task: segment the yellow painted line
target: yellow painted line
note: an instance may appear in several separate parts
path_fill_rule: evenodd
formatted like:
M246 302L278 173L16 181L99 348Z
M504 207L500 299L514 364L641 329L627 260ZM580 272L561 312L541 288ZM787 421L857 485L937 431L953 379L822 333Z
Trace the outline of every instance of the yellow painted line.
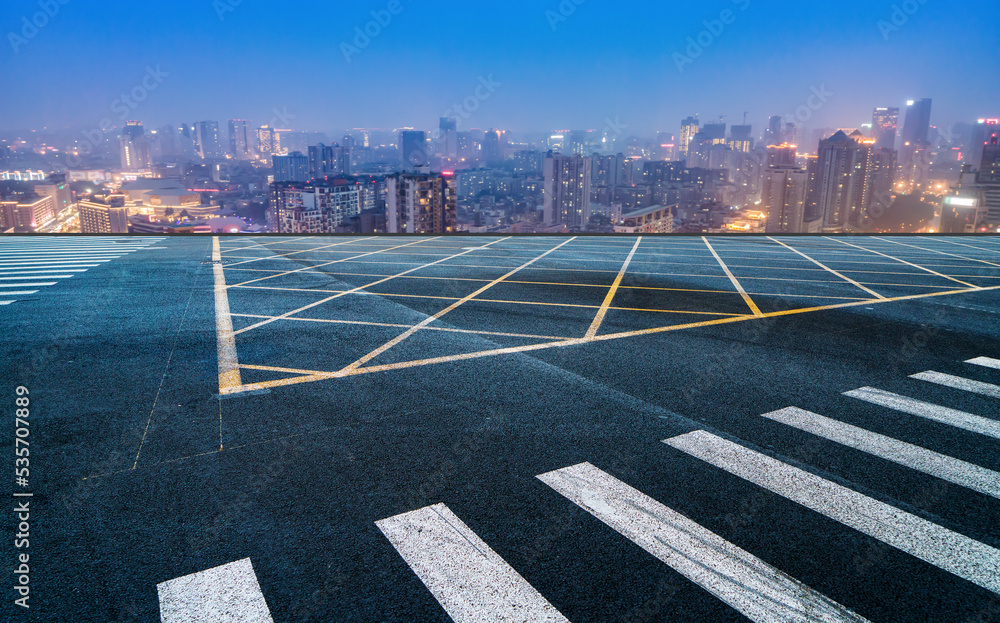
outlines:
M213 238L213 254L214 288L216 315L218 370L220 394L225 394L229 390L242 384L240 376L238 359L223 266L221 262L221 253L218 236Z
M876 239L895 244L909 247L923 250L929 252L961 259L974 262L978 262L995 267L1000 267L1000 264L993 263L988 261L959 255L925 248L903 243L889 239L877 238Z
M882 256L899 262L949 280L974 289L979 287L974 285L924 267L889 255L834 238L827 237L827 239L833 240L839 243Z
M410 243L387 248L379 251L367 252L354 257L331 261L314 266L310 266L262 278L236 284L242 286L257 282L276 278L328 266L378 254L386 250L407 247L419 244L425 240L419 240Z
M707 237L702 237L702 239L734 285L754 314L754 316L760 317L762 314L760 310L737 279L730 270L726 264L708 241Z
M628 269L628 267L641 243L642 237L637 238L631 251L622 266L614 282L608 292L591 326L587 332L586 337L591 338L596 335L602 324L609 308Z
M405 324L383 323L360 321L338 320L305 318L297 317L281 318L261 315L241 314L235 314L233 316L264 319L272 318L300 322L305 322L329 324L351 325L409 329L415 325ZM429 326L423 330L476 335L552 340L558 340L573 339L568 337L496 332Z
M966 289L905 296L883 299L858 301L833 305L782 311L767 313L759 317L747 315L679 325L603 335L588 339L583 338L470 353L353 369L345 369L331 375L316 376L262 383L244 386L240 391L253 391L335 378L396 370L497 356L587 344L597 341L607 341L651 335L682 330L758 320L764 318L772 318L863 306L871 306L894 302L909 301L974 292L1000 290L1000 286L995 287Z
M886 297L854 280L849 278L825 265L802 252L772 237L767 238L779 244L796 253L802 257L812 262L823 269L848 282L879 299L885 299Z
M422 328L432 323L469 301L527 267L573 241L577 237L573 237L538 256L528 262L486 285L434 315L397 337L369 353L345 368L342 372L350 372L356 369L407 339Z
M316 249L308 249L273 255L252 259L250 259L225 266L229 268L241 265L256 262L280 258L289 259L289 256L317 251L328 248L341 246L372 239L371 237L358 240L353 240L346 242L341 242L322 246Z
M385 278L366 285L357 287L346 291L340 292L335 295L286 313L274 319L260 322L240 330L238 333L249 331L271 323L278 319L286 318L349 294L360 292L368 288L428 267L474 251L474 249L470 249L446 258L405 271ZM491 244L503 241L499 240Z

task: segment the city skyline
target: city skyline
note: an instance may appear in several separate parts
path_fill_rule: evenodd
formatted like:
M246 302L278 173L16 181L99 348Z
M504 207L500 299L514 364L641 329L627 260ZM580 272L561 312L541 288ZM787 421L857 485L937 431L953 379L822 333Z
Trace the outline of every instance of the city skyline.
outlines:
M4 72L17 88L0 105L3 130L92 128L106 117L120 123L139 118L150 128L187 119L251 119L264 124L278 115L293 129L327 131L343 128L433 128L440 116L455 116L461 129L495 127L520 132L599 128L611 122L639 135L675 129L677 120L699 112L703 121L723 116L730 125L747 117L759 129L772 114L793 117L800 109L809 117L798 121L810 127L851 127L870 121L873 106L902 107L908 99L934 98L934 124L943 127L994 114L1000 86L982 77L1000 74L1000 39L995 31L968 26L997 20L1000 8L986 2L965 3L961 9L920 1L785 7L738 0L694 6L653 6L627 13L600 2L513 3L489 9L462 9L397 0L337 8L305 1L282 13L244 1L179 2L155 15L157 28L149 29L153 10L115 2L92 6L58 2L38 19L39 2L12 2L3 29L8 38ZM88 55L73 53L85 36ZM246 37L266 24L266 37Z

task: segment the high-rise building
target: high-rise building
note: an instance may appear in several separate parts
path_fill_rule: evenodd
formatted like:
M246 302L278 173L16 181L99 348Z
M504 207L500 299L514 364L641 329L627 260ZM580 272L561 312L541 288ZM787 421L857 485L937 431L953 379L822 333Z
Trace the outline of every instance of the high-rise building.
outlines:
M697 116L685 118L681 123L681 131L679 141L679 146L678 150L682 158L686 158L689 152L690 145L694 138L700 129L700 123Z
M993 133L987 141L984 147L981 163L977 177L977 184L1000 184L1000 137L1000 133Z
M995 133L1000 133L1000 118L980 118L972 128L970 144L964 159L974 166L978 166L981 162L983 153L983 149L991 136Z
M228 122L230 152L235 159L240 160L251 160L254 156L255 137L252 136L248 121L241 119L231 119Z
M400 143L401 155L404 168L417 168L430 165L427 148L426 133L422 131L408 130L404 130L400 132Z
M263 159L278 153L274 148L274 130L267 125L264 125L257 129L256 134L256 150L258 155Z
M730 137L729 144L733 151L748 153L753 150L752 125L732 125L730 132Z
M334 233L351 218L360 214L362 206L361 184L304 183L274 182L270 188L270 201L268 221L272 230L278 233Z
M219 133L219 124L215 121L202 121L194 124L196 134L195 143L197 156L202 159L210 159L222 157L222 152Z
M350 163L350 152L345 148L337 145L327 146L322 143L308 148L309 171L312 178L321 178L327 176L341 176L350 175L351 168Z
M795 167L797 158L797 145L784 144L768 146L767 150L768 156L768 167Z
M121 155L121 170L128 172L138 172L148 170L152 165L152 161L149 143L145 136L142 122L136 121L128 121L122 131L120 147Z
M439 132L440 130L440 147L442 155L447 158L452 159L458 157L458 142L457 119L453 118L445 117L440 119Z
M930 147L929 140L932 99L922 99L920 100L911 100L907 102L906 114L902 132L902 147L900 153L900 161L904 178L908 181L912 181L918 176L917 167L923 162L918 156L918 152L924 152Z
M815 203L817 209L823 216L823 227L825 231L833 233L844 231L854 219L858 218L870 207L873 196L870 176L872 151L875 141L864 137L860 131L855 131L849 136L841 129L828 139L820 141L817 159L815 180L808 191L816 196L808 200Z
M503 163L502 138L502 133L496 130L490 129L484 135L482 146L482 161L487 166L497 166Z
M873 136L876 140L876 148L895 149L895 145L898 132L898 126L899 108L880 107L875 109L873 113L872 130Z
M274 172L274 182L307 182L311 179L309 162L309 158L300 152L294 152L284 156L272 156L272 164Z
M387 192L387 229L389 234L438 234L455 233L457 225L457 187L453 176L445 174L397 174L386 178Z
M128 209L126 205L126 197L122 195L112 195L104 198L85 200L78 203L80 226L82 233L99 234L119 234L128 233Z
M592 158L577 156L570 156L554 153L546 157L544 169L544 219L546 224L554 226L561 225L572 228L582 228L586 226L591 216L590 202L591 198Z
M806 170L797 166L778 165L768 167L764 175L761 208L767 215L767 233L804 233L805 215L805 205L807 190L808 174Z
M768 123L768 127L765 131L764 138L765 145L777 145L785 142L783 134L783 118L780 116L770 116Z

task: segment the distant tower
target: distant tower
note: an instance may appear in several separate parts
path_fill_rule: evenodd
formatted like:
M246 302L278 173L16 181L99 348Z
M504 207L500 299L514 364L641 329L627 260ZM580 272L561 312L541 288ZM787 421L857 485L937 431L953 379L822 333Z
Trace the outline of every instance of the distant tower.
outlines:
M547 156L544 169L544 217L547 225L564 225L568 227L584 227L589 222L591 209L592 158L577 155L567 156L558 153Z
M422 167L429 165L429 160L427 149L426 133L422 131L404 130L400 134L400 143L401 155L404 167L411 169Z
M895 149L895 145L898 132L898 126L899 108L878 107L874 110L872 126L873 136L876 140L876 148Z
M232 119L228 122L230 152L236 160L252 160L254 153L253 151L255 142L251 136L248 120Z
M908 100L906 115L902 133L903 146L900 155L900 160L904 176L909 181L913 181L916 177L915 168L919 163L918 152L924 152L929 146L929 135L932 104L932 99Z
M148 170L152 165L150 146L145 136L142 122L136 121L128 121L122 132L121 141L121 169L126 172L138 172Z
M977 183L993 185L1000 184L1000 139L998 133L994 133L987 142L984 148L982 160L979 172L977 178Z
M679 151L682 157L686 158L689 152L690 145L694 138L700 129L700 123L696 115L683 120L681 126L681 130L679 142Z

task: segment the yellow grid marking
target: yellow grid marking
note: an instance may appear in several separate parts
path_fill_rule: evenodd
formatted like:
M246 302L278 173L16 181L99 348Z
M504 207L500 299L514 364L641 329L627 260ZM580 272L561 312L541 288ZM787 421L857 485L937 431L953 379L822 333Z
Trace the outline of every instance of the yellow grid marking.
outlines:
M826 238L833 240L839 243L872 253L891 259L924 271L969 287L974 289L979 287L974 285L924 267L889 255L837 239Z
M440 263L448 260L474 251L476 249L469 249L453 256L420 266L382 279L366 285L357 287L350 290L340 292L335 295L297 309L271 320L263 321L240 330L237 334L243 333L271 323L278 319L289 317L349 294L357 293L370 287L384 283L396 278ZM253 281L245 283L255 283ZM245 284L240 284L242 288ZM500 242L503 240L499 240L495 242Z
M708 241L707 237L702 237L702 239L722 268L744 300L753 312L754 316L761 317L762 313L754 302L723 260Z
M641 243L643 237L639 236L637 239L631 251L622 266L614 282L608 292L591 326L587 332L586 337L591 338L595 336L603 323L605 317L627 271L628 267Z
M352 371L385 352L407 339L422 328L437 320L467 302L513 275L576 239L574 236L552 249L545 252L528 262L486 285L434 315L428 318L419 324L361 358L348 366L343 370L347 372Z
M603 335L592 338L581 338L556 342L499 349L361 368L347 369L332 373L324 373L296 379L289 379L246 385L240 391L255 391L315 381L440 364L510 354L515 354L555 348L588 344L597 341L609 341L689 329L795 315L869 305L876 305L893 302L908 301L980 291L1000 290L1000 286L986 288L975 288L863 301L766 313L759 317L747 315L686 324Z
M294 317L284 318L263 315L245 314L234 314L233 317L240 317L266 319L270 318L293 321L330 324L352 325L410 329L415 325L409 324L383 323L363 321L335 320ZM533 339L556 340L573 339L568 337L525 334L457 329L458 328L428 326L423 330L465 334ZM249 367L242 364L243 368Z
M847 277L816 260L804 253L772 237L768 237L768 239L779 244L796 253L802 257L812 262L821 268L871 294L880 299L887 298L882 295L854 280Z

